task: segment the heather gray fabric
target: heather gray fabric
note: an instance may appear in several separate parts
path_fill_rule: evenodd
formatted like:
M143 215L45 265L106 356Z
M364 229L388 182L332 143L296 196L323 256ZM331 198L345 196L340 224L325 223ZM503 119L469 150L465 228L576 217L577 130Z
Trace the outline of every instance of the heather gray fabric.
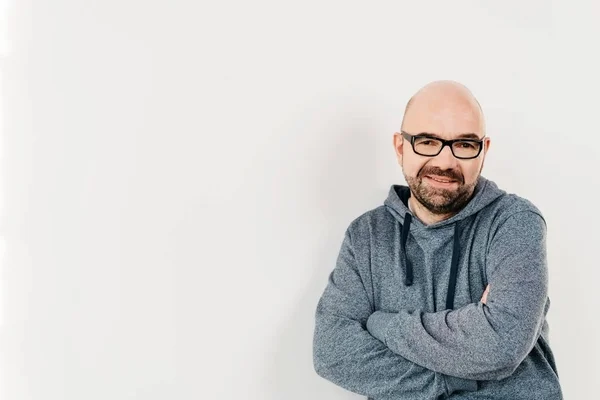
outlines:
M549 307L546 250L546 225L541 213L530 201L499 189L495 183L480 176L472 199L458 214L444 221L427 226L411 214L406 204L411 191L406 186L392 185L384 204L361 215L351 222L345 233L335 267L331 273L316 310L313 350L314 368L319 375L341 387L376 400L406 399L423 400L451 399L556 400L563 399L553 354L549 346L547 315ZM479 301L488 283L492 286L485 305ZM454 254L456 272L453 286L450 271ZM404 246L402 242L403 226L406 230ZM414 275L407 280L407 271Z

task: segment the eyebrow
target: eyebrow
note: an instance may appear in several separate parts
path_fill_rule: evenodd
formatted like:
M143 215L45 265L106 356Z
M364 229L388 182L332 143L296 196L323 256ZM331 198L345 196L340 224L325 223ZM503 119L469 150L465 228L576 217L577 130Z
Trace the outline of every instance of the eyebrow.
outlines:
M482 139L477 134L473 133L462 133L464 134L460 134L455 138L466 139L473 139L478 140ZM442 139L443 138L438 135L433 133L423 132L418 134L418 136L424 136L433 138Z

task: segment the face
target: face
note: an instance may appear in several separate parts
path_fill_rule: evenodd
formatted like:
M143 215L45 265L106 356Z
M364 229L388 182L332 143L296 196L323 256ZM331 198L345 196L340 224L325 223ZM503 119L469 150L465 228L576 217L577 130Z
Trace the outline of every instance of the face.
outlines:
M439 155L433 157L423 156L415 153L409 141L397 132L394 136L394 147L406 181L414 198L433 214L442 215L458 213L470 200L483 167L485 156L489 147L489 137L484 140L482 151L476 159L459 159L454 156L449 146L445 146ZM411 134L429 133L448 140L459 138L461 134L474 133L481 139L484 135L485 128L480 110L468 101L460 101L454 104L448 100L440 104L416 104L406 113L403 126L404 131Z

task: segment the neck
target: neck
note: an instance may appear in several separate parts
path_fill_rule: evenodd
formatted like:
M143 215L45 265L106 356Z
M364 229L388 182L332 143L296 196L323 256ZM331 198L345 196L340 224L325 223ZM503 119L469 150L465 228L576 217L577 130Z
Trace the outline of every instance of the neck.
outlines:
M457 212L445 214L436 214L432 213L419 202L411 195L408 200L409 208L416 217L422 222L426 225L428 225L442 221L447 219L451 217Z

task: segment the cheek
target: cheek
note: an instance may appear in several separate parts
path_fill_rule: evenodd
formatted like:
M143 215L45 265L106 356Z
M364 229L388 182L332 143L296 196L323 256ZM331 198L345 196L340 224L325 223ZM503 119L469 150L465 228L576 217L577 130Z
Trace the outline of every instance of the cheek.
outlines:
M417 176L425 166L428 162L426 161L408 157L404 157L403 162L403 169L405 173L409 176L413 177L417 177Z
M461 166L461 170L466 184L472 183L478 178L480 169L482 164L480 159L474 162L465 163Z

